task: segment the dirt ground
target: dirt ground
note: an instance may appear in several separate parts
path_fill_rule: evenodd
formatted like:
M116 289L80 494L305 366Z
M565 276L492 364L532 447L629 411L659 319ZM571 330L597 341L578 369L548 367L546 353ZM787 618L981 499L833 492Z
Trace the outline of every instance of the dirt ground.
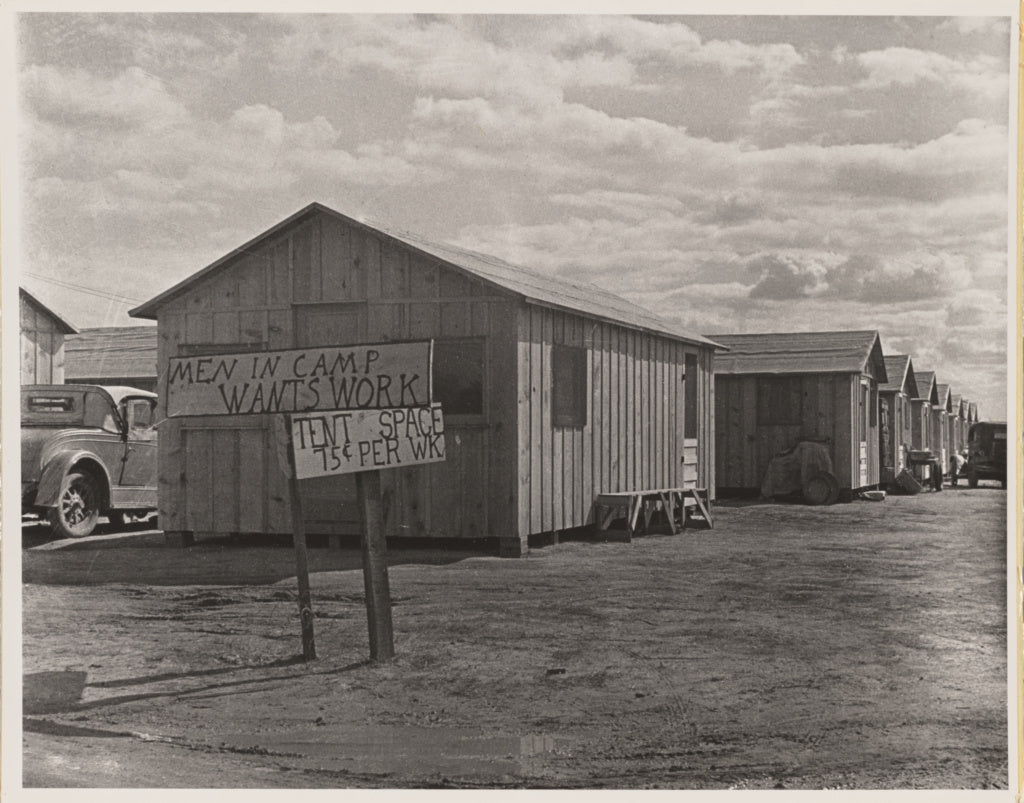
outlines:
M648 535L627 543L562 542L516 560L462 553L391 550L390 578L397 658L387 665L370 665L359 550L313 548L311 563L318 659L302 663L291 547L205 542L184 550L151 535L54 549L36 534L23 548L23 783L26 787L463 788L609 788L743 789L1008 788L1005 492L995 485L817 508L791 504L718 505L714 529Z

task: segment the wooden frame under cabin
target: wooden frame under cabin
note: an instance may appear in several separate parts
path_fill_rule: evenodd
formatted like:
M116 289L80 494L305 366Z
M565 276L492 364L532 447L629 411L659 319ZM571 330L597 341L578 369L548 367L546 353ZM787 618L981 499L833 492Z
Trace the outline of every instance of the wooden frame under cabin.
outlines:
M633 303L593 286L521 269L497 259L401 232L370 226L314 203L130 313L157 321L161 375L174 355L427 339L434 339L435 394L445 411L447 461L382 471L384 526L388 537L495 541L502 554L522 555L530 535L578 528L593 522L593 503L598 494L658 488L713 487L713 340L681 331ZM159 486L161 525L186 540L209 534L289 532L286 485L279 471L269 416L170 419L161 426ZM346 535L360 532L353 476L306 479L300 482L307 532Z
M880 482L878 388L888 380L878 333L874 331L781 333L709 335L729 350L715 359L715 441L717 492L720 496L756 494L772 458L805 439L828 442L834 472L840 487L841 498L848 499L858 490L877 487Z
M65 337L77 333L77 329L23 288L19 288L20 370L20 381L22 385L41 384L63 384L65 380Z
M888 381L879 386L880 448L881 484L886 485L892 484L899 473L906 467L912 444L913 407L911 401L918 393L916 380L911 357L907 355L885 355L884 359Z

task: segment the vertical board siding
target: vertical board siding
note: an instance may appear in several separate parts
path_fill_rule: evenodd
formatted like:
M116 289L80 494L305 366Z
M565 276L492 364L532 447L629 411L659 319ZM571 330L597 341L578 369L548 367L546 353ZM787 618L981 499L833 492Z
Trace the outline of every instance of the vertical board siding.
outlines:
M20 384L64 384L64 335L60 323L48 310L36 304L25 295L19 293L20 363Z
M794 446L801 438L828 439L835 475L842 489L860 488L860 430L865 424L857 421L861 376L853 374L815 374L799 377L802 410L801 423L788 425L759 425L757 419L758 375L723 375L715 376L714 413L715 441L714 480L719 487L733 489L755 489L760 487L769 463L775 455ZM867 432L867 485L877 484L880 477L879 430L877 425ZM872 378L869 385L869 401L877 399Z
M710 481L713 476L711 356L709 350L697 349L699 370L690 387L680 381L686 352L694 347L609 323L525 303L361 226L320 214L284 229L160 308L160 366L189 346L244 343L260 348L283 349L302 345L452 337L483 337L485 345L484 414L446 422L447 461L385 472L383 483L386 534L426 537L506 538L585 525L591 520L593 497L602 492ZM200 532L288 532L290 528L285 480L279 468L270 415L243 421L211 418L168 421L161 430L160 505L168 530ZM555 428L552 423L551 344L586 348L588 387L585 425ZM346 533L358 530L350 477L303 481L301 489L308 532ZM698 393L698 437L683 443L682 424L686 392Z
M592 522L593 500L598 493L695 484L713 476L711 437L710 356L703 350L698 351L698 376L692 377L693 392L698 394L698 433L683 446L684 395L681 379L687 347L674 341L562 311L522 303L519 315L518 375L519 441L518 455L519 521L522 534L579 527ZM550 356L552 343L587 349L587 417L584 426L552 426L550 411L552 381Z

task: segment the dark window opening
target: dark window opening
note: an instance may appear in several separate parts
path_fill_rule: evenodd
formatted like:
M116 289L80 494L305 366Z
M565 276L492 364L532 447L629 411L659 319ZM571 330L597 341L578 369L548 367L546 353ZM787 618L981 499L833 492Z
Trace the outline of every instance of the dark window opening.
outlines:
M552 422L554 426L575 427L585 427L587 422L587 352L586 348L556 345L552 346Z
M435 340L433 359L433 399L440 403L444 415L482 415L484 411L483 393L484 339L479 338L458 340Z
M786 425L799 425L802 420L802 405L801 382L798 377L762 377L758 383L757 414L758 424L763 426Z
M697 438L698 379L697 356L693 354L685 354L684 372L684 438L688 439Z

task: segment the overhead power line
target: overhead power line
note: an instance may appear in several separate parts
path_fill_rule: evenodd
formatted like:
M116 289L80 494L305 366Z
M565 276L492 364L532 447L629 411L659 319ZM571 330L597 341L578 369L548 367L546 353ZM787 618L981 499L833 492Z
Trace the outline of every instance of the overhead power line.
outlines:
M143 303L144 299L117 294L88 287L31 272L25 271L24 275L68 289L72 289L83 293L107 299L117 301L135 303Z

